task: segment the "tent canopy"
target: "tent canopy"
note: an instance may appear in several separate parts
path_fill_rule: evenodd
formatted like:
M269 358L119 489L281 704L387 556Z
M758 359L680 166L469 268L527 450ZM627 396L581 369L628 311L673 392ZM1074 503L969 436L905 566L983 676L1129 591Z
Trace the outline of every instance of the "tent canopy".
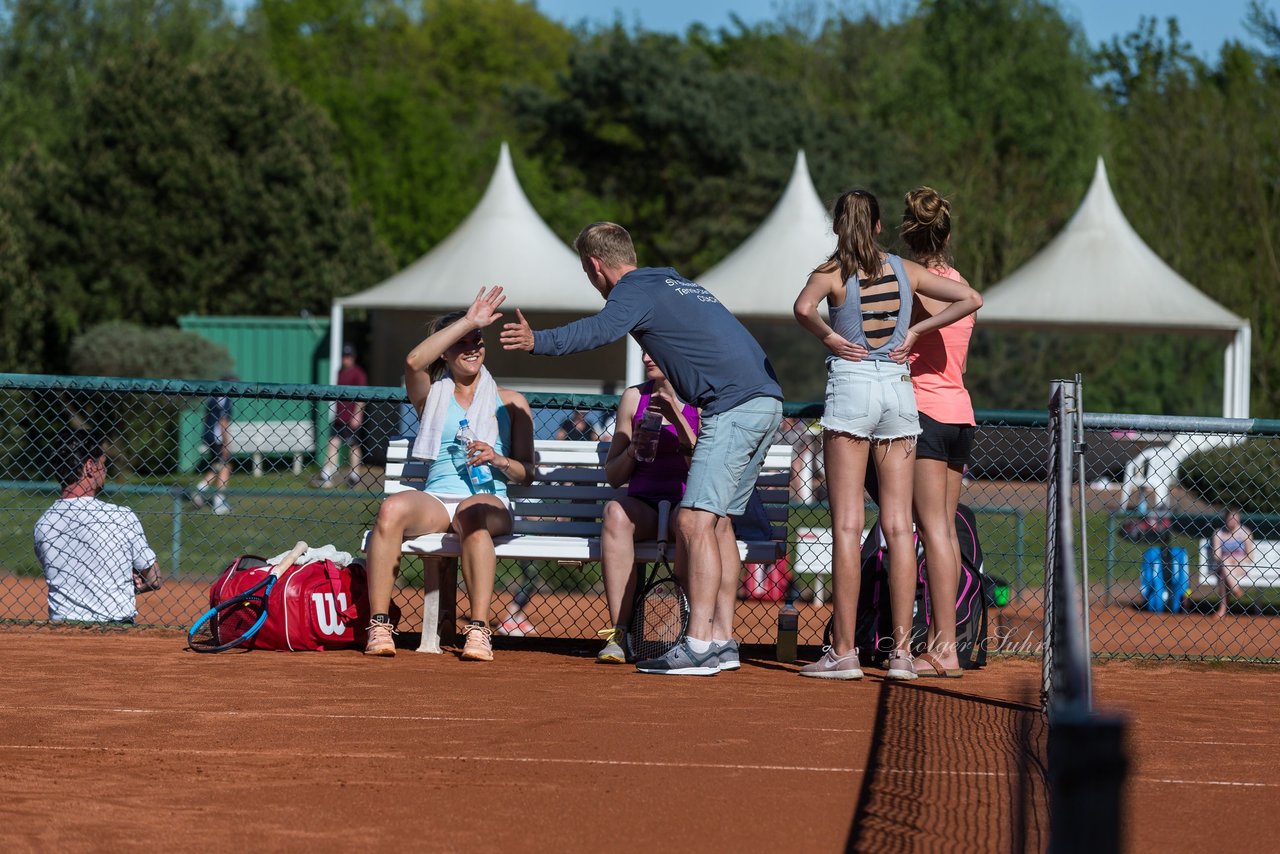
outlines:
M560 311L590 313L599 311L603 303L584 275L577 254L567 247L537 214L522 189L515 174L508 146L503 142L494 174L480 202L460 226L416 262L375 287L335 301L349 308L380 308L453 309L466 304L482 286L502 285L507 293L507 307L527 311Z
M980 321L983 326L1008 325L1030 328L1139 330L1149 332L1204 332L1232 336L1246 322L1202 293L1165 263L1136 233L1119 207L1109 185L1103 160L1099 157L1093 181L1081 205L1061 233L1038 254L1004 280L985 291Z
M1249 322L1224 308L1179 275L1140 239L1121 211L1110 188L1103 160L1099 157L1093 180L1080 206L1061 233L1021 268L984 292L984 305L978 316L978 325L1077 331L1121 331L1155 333L1204 334L1227 339L1224 373L1223 416L1248 418L1251 332Z
M791 317L794 300L811 272L835 251L836 239L828 212L818 196L808 170L804 151L799 151L791 177L779 201L755 232L740 246L718 264L698 277L698 282L713 293L738 317Z
M331 382L337 382L346 308L371 309L372 333L366 367L379 381L393 382L403 366L403 355L420 339L424 324L432 313L465 307L482 287L503 285L506 295L503 323L513 318L516 307L551 326L598 312L604 302L585 276L576 253L563 243L539 217L518 183L508 146L503 142L493 175L479 203L458 227L420 259L373 288L334 300L331 309ZM553 360L535 360L494 347L488 354L490 368L497 376L520 377L525 387L583 390L578 378L605 375L602 386L617 379L608 372L621 373L627 347L611 345L612 349ZM640 368L638 349L633 356L637 372Z

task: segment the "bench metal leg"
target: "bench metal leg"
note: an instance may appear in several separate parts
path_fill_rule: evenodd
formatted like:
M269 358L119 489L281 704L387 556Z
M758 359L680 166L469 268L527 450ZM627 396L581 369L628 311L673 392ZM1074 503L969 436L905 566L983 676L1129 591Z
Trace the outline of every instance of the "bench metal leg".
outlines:
M263 454L259 452L252 453L253 475L255 477L262 477L264 473L263 464Z
M423 557L423 578L424 588L422 634L418 652L438 654L442 652L441 641L442 628L452 636L456 631L456 604L457 562L456 558L435 558Z
M297 476L301 475L303 470L302 461L302 454L294 453L291 470L294 475Z

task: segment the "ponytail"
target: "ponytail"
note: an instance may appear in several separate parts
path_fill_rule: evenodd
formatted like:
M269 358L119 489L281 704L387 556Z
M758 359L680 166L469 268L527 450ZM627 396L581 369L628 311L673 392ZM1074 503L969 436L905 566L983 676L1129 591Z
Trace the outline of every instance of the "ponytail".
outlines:
M833 207L834 230L837 235L837 249L820 268L820 272L832 272L839 269L843 280L847 282L861 269L868 277L876 277L887 254L877 241L875 230L880 221L879 205L874 195L865 190L855 189L842 194Z

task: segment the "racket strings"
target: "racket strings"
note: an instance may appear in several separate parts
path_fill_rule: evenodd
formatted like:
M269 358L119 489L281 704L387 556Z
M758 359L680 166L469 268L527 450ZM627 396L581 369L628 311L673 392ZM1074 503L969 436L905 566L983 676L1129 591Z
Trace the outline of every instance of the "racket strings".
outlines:
M189 644L193 649L206 650L229 648L239 644L241 640L256 625L264 610L265 602L261 597L256 596L246 599L229 600L205 622L194 629L189 636Z
M666 578L654 582L647 586L637 606L632 633L633 652L636 658L642 660L660 657L681 641L687 628L688 616L688 606L686 596L674 579Z

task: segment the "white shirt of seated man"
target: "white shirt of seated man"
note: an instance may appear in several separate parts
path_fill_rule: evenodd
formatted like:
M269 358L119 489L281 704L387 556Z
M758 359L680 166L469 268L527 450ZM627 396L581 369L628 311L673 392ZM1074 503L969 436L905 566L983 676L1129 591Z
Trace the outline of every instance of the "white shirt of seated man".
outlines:
M119 621L135 619L137 611L135 594L159 588L160 582L155 553L147 542L140 521L132 509L98 500L95 496L105 481L105 457L83 461L79 479L63 487L62 496L36 521L33 544L47 581L49 619L55 621Z

